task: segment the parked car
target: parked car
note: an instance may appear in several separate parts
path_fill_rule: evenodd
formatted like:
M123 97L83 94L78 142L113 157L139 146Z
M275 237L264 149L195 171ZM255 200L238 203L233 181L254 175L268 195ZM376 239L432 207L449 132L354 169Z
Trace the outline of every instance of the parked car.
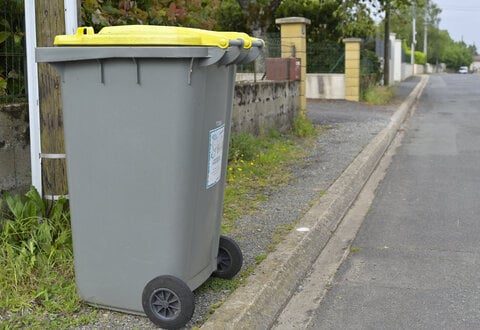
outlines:
M468 73L468 67L466 66L461 66L458 72L461 74L465 74Z

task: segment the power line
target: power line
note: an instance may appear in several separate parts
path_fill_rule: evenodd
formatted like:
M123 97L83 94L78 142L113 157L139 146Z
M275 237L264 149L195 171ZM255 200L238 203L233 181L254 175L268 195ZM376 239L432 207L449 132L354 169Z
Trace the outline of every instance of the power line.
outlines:
M447 7L438 7L443 10L441 11L446 10L451 11L468 12L480 12L480 7L451 7L445 6Z

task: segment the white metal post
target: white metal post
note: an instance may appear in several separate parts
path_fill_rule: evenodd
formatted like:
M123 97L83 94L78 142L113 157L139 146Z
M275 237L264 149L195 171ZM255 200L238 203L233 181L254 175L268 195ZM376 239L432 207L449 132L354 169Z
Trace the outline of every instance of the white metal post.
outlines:
M28 92L29 114L30 142L31 168L31 176L32 184L39 192L40 196L42 196L42 177L41 160L40 156L41 152L40 121L39 103L38 82L38 67L35 61L36 35L35 1L36 0L25 0L24 6L25 8L25 23L27 66Z
M412 30L412 34L411 53L411 63L413 70L413 74L415 75L415 54L416 34L416 2L413 2L413 11Z
M26 44L27 66L28 94L29 112L30 144L31 166L31 183L37 190L41 196L43 196L42 185L41 143L40 120L39 95L38 88L38 66L35 60L36 34L35 0L25 0L24 4L25 14L25 26ZM77 4L76 0L64 0L65 16L65 25L67 34L75 34L77 29Z
M75 0L64 0L65 18L65 28L66 34L76 34L77 29L78 25L77 17L77 1Z

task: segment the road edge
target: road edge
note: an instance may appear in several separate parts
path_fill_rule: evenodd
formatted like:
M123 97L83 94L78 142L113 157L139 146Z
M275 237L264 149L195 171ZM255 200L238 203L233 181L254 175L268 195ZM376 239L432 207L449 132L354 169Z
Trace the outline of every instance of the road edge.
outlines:
M293 230L261 264L257 266L255 273L247 279L245 284L233 293L228 298L203 325L200 329L267 329L273 324L276 316L282 309L325 246L367 181L391 143L416 102L421 95L429 77L423 74L420 81L403 103L398 107L386 128L376 135L326 192L299 221L295 229L305 228L301 231Z

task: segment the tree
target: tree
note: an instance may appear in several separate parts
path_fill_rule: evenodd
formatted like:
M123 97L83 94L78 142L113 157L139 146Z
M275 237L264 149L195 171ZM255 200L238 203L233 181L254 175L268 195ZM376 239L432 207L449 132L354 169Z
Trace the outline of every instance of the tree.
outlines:
M468 46L461 42L457 43L453 41L447 31L442 31L438 29L440 18L441 9L432 1L428 1L424 7L419 7L416 13L416 41L417 49L424 49L424 41L425 25L426 23L428 36L427 41L427 56L426 61L430 63L437 63L442 62L446 63L448 67L456 70L459 66L468 65L472 62L471 56L476 54L476 47L473 45ZM407 45L411 45L413 37L412 25L413 15L411 8L407 7L396 9L390 21L391 28L397 34L397 38L404 40L405 46L408 54L412 52ZM421 63L416 60L423 57L415 51L415 63Z
M84 25L93 26L97 31L104 26L115 25L138 24L167 25L192 27L208 29L212 29L215 25L214 14L220 4L219 0L140 0L134 1L128 0L82 0L82 21Z
M337 0L316 1L312 0L305 0L301 1L293 0L283 0L277 11L276 17L300 16L305 17L311 20L311 24L307 26L307 31L309 42L319 42L317 43L332 42L337 43L342 41L345 37L355 37L366 38L373 35L375 24L364 4L356 6L347 6L347 3Z
M234 31L243 32L251 34L250 28L248 24L248 18L246 13L242 9L236 0L222 0L215 14L216 24L216 29L224 31Z
M416 49L424 49L425 24L427 27L427 32L429 36L427 39L427 55L431 51L430 47L435 45L430 42L430 37L435 29L437 28L440 18L441 9L438 8L436 4L431 1L429 1L426 6L417 8L416 13ZM395 15L391 19L390 26L391 24L391 30L395 32L398 39L404 40L409 45L411 45L413 38L412 24L413 18L413 11L407 7L396 11Z
M424 5L423 0L355 0L353 1L349 1L349 3L369 3L371 7L373 7L377 14L384 13L384 43L385 47L384 52L384 83L388 83L390 76L389 70L390 46L389 38L390 32L390 18L393 11L408 7L413 5L414 3L419 5L420 7Z
M458 42L453 42L445 49L442 60L449 68L456 70L461 66L469 66L473 61L473 56L472 52L463 41Z
M237 0L240 7L247 18L247 23L250 30L253 36L261 38L265 36L268 27L274 23L275 13L281 2L281 0Z

